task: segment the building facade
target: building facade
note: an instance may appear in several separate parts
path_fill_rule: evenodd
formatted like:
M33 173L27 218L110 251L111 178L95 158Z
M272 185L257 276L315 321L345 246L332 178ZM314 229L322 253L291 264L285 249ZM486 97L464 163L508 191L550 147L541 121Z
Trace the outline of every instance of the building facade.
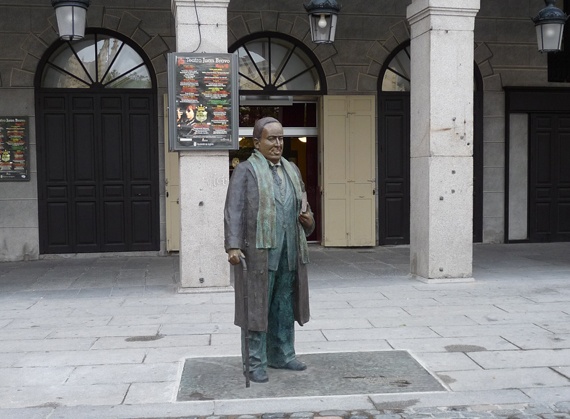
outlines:
M87 37L82 41L70 43L59 41L54 12L49 2L0 1L0 120L6 119L0 153L9 156L0 168L0 195L0 261L34 260L45 254L116 252L156 252L162 254L178 250L180 239L200 245L201 236L180 225L180 192L189 182L178 155L167 152L167 53L179 50L205 52L213 36L201 22L209 19L205 2L169 0L137 1L93 0L88 10ZM300 1L231 0L223 10L227 37L222 44L240 56L242 110L240 120L241 150L220 157L227 160L227 174L208 172L206 184L224 188L232 161L246 159L253 120L265 113L282 118L290 141L286 154L301 166L320 225L313 240L328 246L367 246L410 243L410 198L417 183L410 175L410 137L420 116L412 110L433 100L412 97L426 82L422 68L413 69L414 45L422 45L411 29L415 18L412 6L420 7L424 0L371 2L353 1L342 5L334 44L312 44L307 16ZM570 113L563 55L552 58L537 51L534 27L530 18L545 6L542 0L470 2L475 16L472 46L472 99L466 120L465 157L473 158L472 181L463 188L472 199L472 226L464 226L475 242L494 243L521 241L570 241L570 172L563 163L570 159L567 131ZM10 120L21 118L26 129L25 144L17 144ZM446 75L452 92L457 69ZM448 190L450 200L442 193L437 199L453 202L454 189ZM17 165L27 176L18 178ZM190 30L181 30L190 21Z

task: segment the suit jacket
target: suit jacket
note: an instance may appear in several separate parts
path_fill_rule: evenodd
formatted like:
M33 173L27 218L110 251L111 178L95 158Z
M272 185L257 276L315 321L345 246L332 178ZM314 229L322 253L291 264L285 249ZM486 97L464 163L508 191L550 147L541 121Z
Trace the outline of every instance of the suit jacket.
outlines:
M258 184L255 172L250 162L246 161L240 164L235 168L231 177L227 194L224 213L225 219L225 245L226 251L230 249L241 249L245 256L248 270L248 277L246 282L240 265L236 265L233 270L235 294L235 324L242 328L246 326L246 321L244 303L244 288L247 281L248 288L248 329L254 331L267 331L269 305L268 300L268 250L256 248L257 215L259 207L259 197ZM295 319L301 326L310 320L308 282L306 265L301 262L298 249L296 278L294 288L294 309ZM298 176L303 190L304 186L298 167L294 166L294 173L288 173L289 176ZM302 202L295 198L295 206L300 214ZM306 236L310 234L314 228L314 224L311 229L305 229ZM299 248L299 238L296 242Z

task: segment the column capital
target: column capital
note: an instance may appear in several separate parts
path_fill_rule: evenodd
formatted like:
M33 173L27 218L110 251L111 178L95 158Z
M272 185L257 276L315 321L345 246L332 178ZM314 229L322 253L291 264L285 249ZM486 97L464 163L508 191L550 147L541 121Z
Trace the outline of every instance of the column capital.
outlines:
M224 8L227 10L230 0L172 0L171 7L172 12L175 18L177 17L177 9L194 8L198 9L201 8Z
M172 0L172 7L179 7L177 6L186 7L223 7L227 8L229 4L230 0Z
M475 18L480 8L480 0L462 0L459 2L456 0L414 0L407 8L407 18L410 24L413 25L426 18L431 17L460 17ZM432 25L431 29L441 29ZM441 18L436 20L441 22ZM450 29L448 28L440 28L443 29Z

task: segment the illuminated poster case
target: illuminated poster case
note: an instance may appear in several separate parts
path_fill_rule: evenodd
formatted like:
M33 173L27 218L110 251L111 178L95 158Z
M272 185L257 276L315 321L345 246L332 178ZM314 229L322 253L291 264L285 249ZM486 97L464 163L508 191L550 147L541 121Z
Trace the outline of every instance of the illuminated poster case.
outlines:
M0 181L30 181L29 164L29 140L28 136L29 128L28 117L24 116L18 117L10 117L0 116Z
M168 54L169 112L169 150L174 151L226 150L238 149L239 108L237 60L235 54L215 53L175 53Z

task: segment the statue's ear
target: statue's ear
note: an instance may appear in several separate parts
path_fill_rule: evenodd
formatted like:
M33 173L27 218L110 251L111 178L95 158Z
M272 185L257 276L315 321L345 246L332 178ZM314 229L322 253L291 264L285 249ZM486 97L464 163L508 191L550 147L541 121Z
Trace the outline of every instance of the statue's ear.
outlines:
M259 149L260 141L260 139L258 139L254 138L253 140L253 144L255 149Z

